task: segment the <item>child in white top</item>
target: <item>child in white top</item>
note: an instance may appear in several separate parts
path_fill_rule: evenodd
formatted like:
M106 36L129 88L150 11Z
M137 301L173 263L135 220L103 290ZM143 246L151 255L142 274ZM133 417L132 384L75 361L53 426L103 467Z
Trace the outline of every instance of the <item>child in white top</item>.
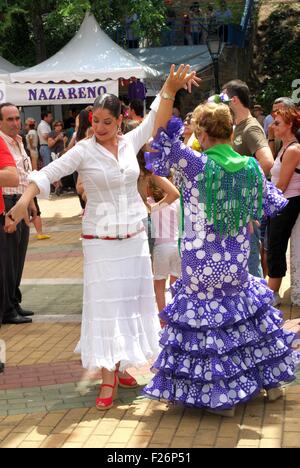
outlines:
M151 218L152 220L152 235L155 239L153 257L154 283L157 303L160 313L166 306L165 292L167 279L170 278L170 286L181 276L181 261L178 248L179 226L180 200L177 200L170 205L163 205L159 206L159 202L164 198L165 194L158 187L151 183L151 187L153 196L148 198L148 202L152 205L156 203L153 207Z

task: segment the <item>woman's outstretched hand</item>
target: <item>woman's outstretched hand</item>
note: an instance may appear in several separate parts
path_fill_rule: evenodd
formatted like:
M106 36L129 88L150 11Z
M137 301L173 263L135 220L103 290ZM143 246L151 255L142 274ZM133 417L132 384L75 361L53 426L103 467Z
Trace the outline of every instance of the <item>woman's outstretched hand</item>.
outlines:
M191 92L193 86L199 87L199 83L201 82L201 79L197 77L195 71L190 72L190 65L181 64L176 72L174 63L171 67L170 72L165 84L164 91L171 94L175 96L178 91L183 88L188 90L188 92Z

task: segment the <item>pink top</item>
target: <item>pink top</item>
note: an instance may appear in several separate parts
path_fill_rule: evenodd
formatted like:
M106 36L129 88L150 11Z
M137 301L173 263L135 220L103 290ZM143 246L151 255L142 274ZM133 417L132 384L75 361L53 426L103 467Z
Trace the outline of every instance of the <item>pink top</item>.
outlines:
M175 243L178 241L179 233L179 222L180 204L180 200L176 200L175 202L156 211L151 214L152 228L152 235L155 239L155 246L168 243ZM156 204L153 198L149 196L148 201L149 205Z
M15 139L0 131L0 136L6 144L10 152L14 159L15 164L17 168L19 179L19 187L7 187L3 189L3 194L6 195L23 194L27 188L29 184L29 175L32 170L31 161L25 150L21 137L18 134Z
M298 196L300 196L300 166L296 168L299 172L299 173L298 173L294 171L289 183L285 191L284 192L284 196L287 198L292 198ZM272 169L271 168L272 181L276 186L279 181L282 164L281 159L281 155L280 152L276 159Z

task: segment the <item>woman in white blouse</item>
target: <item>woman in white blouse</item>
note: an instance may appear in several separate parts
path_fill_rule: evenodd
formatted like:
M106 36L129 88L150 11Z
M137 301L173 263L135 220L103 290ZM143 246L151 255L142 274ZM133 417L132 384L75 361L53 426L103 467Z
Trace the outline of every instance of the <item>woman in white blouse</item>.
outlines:
M8 215L11 221L15 223L26 217L28 202L38 194L43 197L49 197L51 183L77 171L83 183L88 201L83 220L84 285L82 328L80 341L75 351L81 353L82 364L85 369L102 369L103 382L100 394L96 401L96 407L100 410L106 410L112 407L118 385L127 388L136 388L137 381L126 372L126 368L143 366L158 353L160 324L156 311L152 272L147 238L142 221L147 215L146 208L138 192L137 183L140 172L136 156L138 152L152 135L156 113L161 97L157 97L151 107L152 110L141 125L124 136L119 136L119 130L122 121L120 100L114 95L104 95L96 99L93 111L93 121L94 137L82 141L56 161L39 171L31 174L31 183L27 191L16 206ZM192 73L187 76L186 82L193 81L196 74ZM162 98L168 99L172 98L162 92Z

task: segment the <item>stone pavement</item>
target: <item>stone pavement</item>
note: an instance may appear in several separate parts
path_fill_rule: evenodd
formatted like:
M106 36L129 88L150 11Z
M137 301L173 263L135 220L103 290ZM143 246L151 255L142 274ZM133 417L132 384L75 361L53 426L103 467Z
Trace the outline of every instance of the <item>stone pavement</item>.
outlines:
M284 447L300 447L300 375L293 385L286 387L284 399L273 403L266 402L263 395L245 405L241 405L233 419L225 419L190 409L168 408L165 403L150 401L140 396L140 390L150 377L149 366L133 372L142 387L133 391L120 390L119 397L114 408L104 413L98 412L94 405L101 374L89 375L82 369L79 358L73 351L79 338L80 330L82 291L82 261L80 235L79 203L75 197L68 196L51 201L43 201L41 205L44 218L45 232L50 233L52 239L45 241L37 241L32 233L29 252L23 279L24 308L30 308L38 314L31 325L13 326L2 326L0 337L7 346L7 365L5 373L0 376L0 448L18 447L23 448L52 447L79 448L83 447L130 448L154 447L158 448L225 447L275 448ZM285 294L283 309L289 327L297 327L300 309L289 304L288 277L284 286Z

